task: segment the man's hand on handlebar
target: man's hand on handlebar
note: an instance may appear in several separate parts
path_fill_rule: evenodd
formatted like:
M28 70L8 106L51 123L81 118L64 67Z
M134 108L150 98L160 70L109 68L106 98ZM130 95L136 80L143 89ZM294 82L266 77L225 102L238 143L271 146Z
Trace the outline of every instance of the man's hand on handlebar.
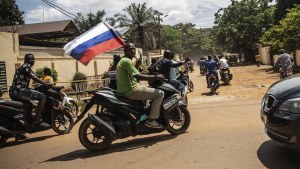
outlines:
M158 80L162 81L166 79L165 76L164 76L161 74L157 75L154 76L156 80Z

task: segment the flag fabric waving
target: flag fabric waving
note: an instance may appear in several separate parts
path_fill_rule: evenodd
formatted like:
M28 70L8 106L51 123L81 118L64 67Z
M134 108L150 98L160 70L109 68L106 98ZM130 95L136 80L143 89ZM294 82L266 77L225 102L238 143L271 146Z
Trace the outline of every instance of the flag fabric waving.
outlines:
M102 22L83 34L68 43L64 46L65 54L67 54L71 56L86 66L95 56L101 53L115 49L120 47L124 45L124 42L118 35L111 27L109 24L104 21Z

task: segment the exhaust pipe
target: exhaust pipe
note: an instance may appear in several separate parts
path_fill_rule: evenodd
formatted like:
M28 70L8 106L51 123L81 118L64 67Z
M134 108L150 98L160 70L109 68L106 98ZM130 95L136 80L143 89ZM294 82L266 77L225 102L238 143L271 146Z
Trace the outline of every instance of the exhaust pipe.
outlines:
M110 124L106 122L99 117L93 114L88 114L88 117L92 124L101 129L104 133L105 134L108 136L113 139L115 138L116 134L114 127Z

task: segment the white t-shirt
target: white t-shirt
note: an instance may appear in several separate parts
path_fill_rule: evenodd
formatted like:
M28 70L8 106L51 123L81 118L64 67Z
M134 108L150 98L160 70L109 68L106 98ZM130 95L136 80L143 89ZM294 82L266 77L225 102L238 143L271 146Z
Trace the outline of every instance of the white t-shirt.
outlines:
M220 66L221 69L228 68L228 64L226 59L223 58L219 60Z
M176 80L177 79L176 72L177 74L180 70L180 67L174 68L172 67L170 71L170 80ZM172 61L174 63L178 63L173 60Z

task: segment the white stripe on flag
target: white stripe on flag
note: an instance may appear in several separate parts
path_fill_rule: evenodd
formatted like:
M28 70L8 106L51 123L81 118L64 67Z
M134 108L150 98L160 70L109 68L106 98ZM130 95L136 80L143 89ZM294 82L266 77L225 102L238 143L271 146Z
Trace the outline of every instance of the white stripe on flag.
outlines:
M66 44L64 47L65 54L70 55L71 51L79 45L89 40L110 29L111 27L104 21L94 27L78 37Z

